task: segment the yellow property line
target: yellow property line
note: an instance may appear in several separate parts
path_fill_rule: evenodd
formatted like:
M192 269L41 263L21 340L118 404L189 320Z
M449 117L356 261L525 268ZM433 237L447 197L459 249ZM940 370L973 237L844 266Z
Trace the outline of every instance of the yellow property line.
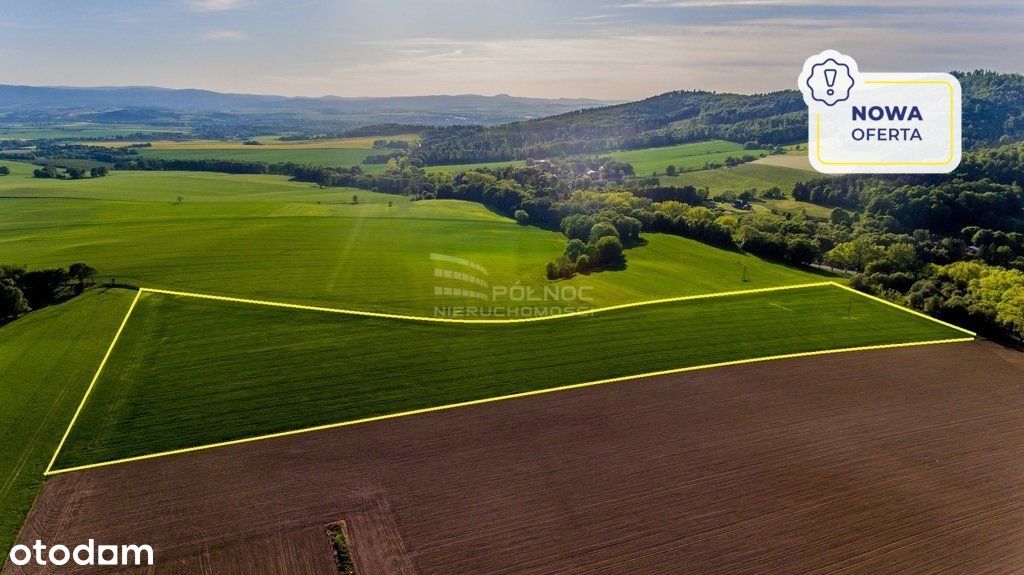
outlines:
M376 312L339 308L303 305L271 301L149 288L140 288L140 291L161 294L228 302L240 303L292 309L370 317L442 323L481 324L506 324L545 321L612 311L622 309L667 303L752 294L828 286L836 283L831 281L811 283L694 295L649 300L572 312L523 318L503 319L471 319L447 318Z
M282 437L379 421L458 408L588 387L649 377L666 375L760 362L841 353L964 342L972 342L974 338L954 338L947 339L891 344L885 344L804 352L730 361L631 375L518 393L370 417L360 419L238 439L126 458L54 470L46 470L45 475L54 475L168 456L182 454Z
M951 83L944 81L900 81L892 80L890 81L865 81L866 84L903 84L944 85L948 87L950 92L950 147L948 156L945 161L928 161L894 162L881 161L869 162L859 162L825 161L822 156L821 147L821 114L816 114L816 149L818 162L824 165L880 165L884 166L913 165L945 165L951 162L955 154L955 147L954 136L955 132L954 115L955 108L954 103L955 91Z
M58 445L43 475L49 475L54 464L72 429L84 406L86 401L95 385L131 315L142 294L141 289L136 295L122 320L95 373L92 378L88 387Z
M883 299L853 289L833 281L822 282L651 300L601 308L593 310L534 318L506 320L465 320L381 313L302 305L147 288L140 288L122 321L44 473L47 476L239 444L414 415L605 384L641 378L775 360L841 353L973 341L975 333ZM194 298L363 316L420 321L431 321L453 323L512 323L560 318L654 304L817 287L834 286L959 331L971 337L966 337L891 344L884 344L803 352L721 362L624 376L449 404L251 437L66 468L53 470L53 466L133 311L143 292L163 294Z
M975 332L962 328L951 323L946 322L930 316L921 312L905 307L885 299L869 294L862 292L836 282L829 282L837 287L861 296L884 304L942 325L969 335L972 339L978 335Z

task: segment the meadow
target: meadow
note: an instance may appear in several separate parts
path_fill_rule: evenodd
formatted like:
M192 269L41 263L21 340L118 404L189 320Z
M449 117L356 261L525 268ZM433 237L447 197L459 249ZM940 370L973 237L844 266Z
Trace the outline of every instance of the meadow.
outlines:
M274 163L287 162L303 163L328 166L344 166L359 165L367 156L388 153L383 150L375 150L368 148L296 148L260 146L246 146L242 148L235 147L211 149L203 148L141 149L140 154L144 157L152 157L172 160L183 159L216 159ZM382 165L361 166L371 171L378 167L382 170Z
M201 140L189 141L156 141L151 147L139 149L142 156L172 159L222 159L251 161L308 163L327 166L343 166L358 165L369 173L381 173L385 167L381 164L360 164L368 155L387 154L388 150L372 149L373 137L296 141L281 141L272 137L257 138L263 144L258 146L245 145L241 142ZM664 174L668 165L673 165L679 170L700 170L707 162L723 162L727 157L747 154L760 155L763 150L745 150L741 144L718 140L709 141L646 149L614 151L598 154L632 164L637 175L648 176L653 173ZM524 160L431 166L425 168L429 172L443 171L460 172L476 169L526 165ZM415 135L402 135L384 138L414 141ZM120 145L112 141L110 145Z
M464 305L480 301L435 293L433 252L470 260L487 269L484 278L490 286L542 288L548 284L543 266L562 252L566 238L557 232L522 226L477 204L451 200L410 202L408 198L342 188L325 189L275 176L239 176L194 172L114 172L104 179L69 181L31 179L29 165L10 163L15 173L0 180L0 262L47 268L83 261L97 268L101 282L115 277L117 282L148 287L430 316L437 305ZM717 249L683 237L645 233L646 244L628 250L626 269L579 275L557 285L588 289L592 307L667 297L805 283L822 279L813 272L769 262L750 255Z
M736 157L746 154L758 155L764 153L762 150L745 150L742 144L720 140L708 141L634 150L620 150L600 153L596 155L630 163L633 167L636 175L642 177L650 176L653 172L662 175L670 164L680 170L700 170L708 162L721 162L730 156ZM474 169L525 165L525 161L513 161L454 165L428 166L426 171L450 171L454 172L467 171Z
M777 185L787 195L796 183L817 177L816 173L789 167L753 162L732 167L686 172L673 177L661 176L662 185L684 186L689 185L699 188L707 188L712 195L729 192L737 193L751 188L763 191Z
M758 155L764 153L762 150L745 150L742 144L719 140L711 140L702 142L681 144L671 146L612 152L606 154L619 161L631 163L637 176L650 176L653 172L663 176L668 165L673 165L678 170L700 170L707 162L721 162L730 156L737 157L746 154Z
M363 418L616 377L736 360L830 349L964 337L955 330L830 285L657 304L539 322L508 324L444 324L287 309L143 292L110 359L57 460L58 469Z
M73 300L32 313L0 328L0 406L0 478L0 556L5 557L43 481L43 473L93 374L134 296L130 290L91 290Z
M129 136L140 133L159 134L189 133L187 128L172 126L137 124L119 124L79 122L73 123L46 125L9 123L0 128L0 139L47 139L108 138Z
M419 137L413 134L395 135L396 136L337 138L283 141L277 136L266 136L254 138L261 145L247 145L240 141L194 140L184 141L154 141L150 147L140 148L140 154L145 157L169 159L217 159L247 161L260 161L270 163L290 162L329 166L347 166L358 165L368 173L381 173L384 168L384 164L361 164L367 156L387 154L393 150L372 148L373 142L378 139L414 141ZM110 145L124 145L123 143L109 142Z
M413 142L418 140L419 136L415 134L400 134L385 136L366 136L335 138L327 138L296 140L284 140L279 136L270 135L266 136L259 136L251 139L260 143L258 146L248 145L241 141L207 140L203 139L179 141L175 140L159 141L154 141L149 149L158 150L222 149L257 149L261 150L270 149L341 149L345 148L360 149L371 149L375 141L380 139Z

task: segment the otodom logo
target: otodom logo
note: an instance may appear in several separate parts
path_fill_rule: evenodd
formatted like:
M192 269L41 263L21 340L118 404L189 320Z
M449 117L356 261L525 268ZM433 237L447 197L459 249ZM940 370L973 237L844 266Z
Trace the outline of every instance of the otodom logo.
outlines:
M60 544L49 546L37 539L31 546L20 544L13 546L9 554L9 561L16 566L34 565L39 566L62 566L70 564L78 566L154 566L154 554L151 545L128 545L96 544L95 540L90 539L85 543L70 548Z

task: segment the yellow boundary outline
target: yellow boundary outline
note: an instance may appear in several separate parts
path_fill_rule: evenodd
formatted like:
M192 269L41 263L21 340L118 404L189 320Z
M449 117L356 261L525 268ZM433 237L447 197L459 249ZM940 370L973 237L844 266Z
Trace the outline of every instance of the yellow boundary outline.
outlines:
M693 295L648 300L571 312L522 318L502 319L478 319L450 318L397 314L340 308L314 306L226 296L148 288L140 288L140 292L145 292L226 302L239 303L281 308L379 318L440 323L475 324L508 324L547 321L572 317L583 316L636 307L695 300L780 291L839 285L832 281L823 281L810 283Z
M134 298L120 324L98 367L91 380L73 416L45 470L43 475L48 475L67 439L73 426L77 420L91 392L98 380L101 373L113 351L120 336L127 324L128 320L141 297L143 290L139 290Z
M824 165L855 165L906 166L921 165L925 166L934 165L949 165L955 157L955 141L954 137L955 131L954 113L955 109L955 89L950 82L942 80L921 80L915 81L879 80L877 81L865 81L866 84L897 84L944 85L948 87L950 92L950 140L949 153L945 161L886 162L887 161L863 162L825 161L822 156L821 139L821 113L816 114L816 150L818 162Z
M458 408L637 379L753 363L832 354L974 341L975 333L889 301L854 289L833 281L814 283L658 299L565 314L513 320L465 320L380 313L311 306L146 288L140 288L135 296L73 416L44 473L48 476L241 444L306 433ZM243 438L59 469L52 468L143 292L258 305L365 316L418 321L439 321L453 323L510 323L562 318L654 304L780 291L825 286L834 286L961 332L970 337L952 338L832 349L767 356L677 368L591 381L412 410Z

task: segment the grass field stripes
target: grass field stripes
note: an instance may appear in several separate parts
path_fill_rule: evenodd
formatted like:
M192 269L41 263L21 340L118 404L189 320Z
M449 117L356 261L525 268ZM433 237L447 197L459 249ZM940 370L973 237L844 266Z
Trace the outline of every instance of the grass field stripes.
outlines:
M140 455L69 468L46 471L45 475L49 476L119 465L125 463L216 448L301 434L373 423L406 416L484 404L563 391L575 390L609 384L678 373L768 361L840 353L972 342L975 338L951 338L951 339L878 345L784 354L729 361L654 371L597 381L473 400L362 418L344 422L238 439Z
M478 324L508 324L547 321L565 318L590 315L624 309L661 304L724 297L793 290L834 285L839 285L826 281L773 287L710 293L648 300L565 313L536 316L524 318L498 319L468 319L396 314L339 308L306 305L224 296L141 287L140 291L167 295L282 308L369 317L414 321L443 323Z
M497 320L465 320L389 314L302 305L147 288L138 291L113 338L44 473L47 476L234 445L311 432L501 401L656 376L667 375L760 362L852 352L965 342L974 341L975 333L880 298L866 294L835 282L816 283L668 298L600 308L584 312L525 319ZM555 319L655 304L818 287L833 286L964 333L966 337L952 338L839 348L749 358L634 374L447 404L242 438L83 465L54 469L54 465L63 447L98 380L141 296L145 292L175 296L321 312L404 320L456 323L512 323Z
M91 392L95 386L121 335L126 325L142 294L141 289L136 295L129 307L102 359L83 396L48 465L44 475L49 474L74 425L80 414Z

